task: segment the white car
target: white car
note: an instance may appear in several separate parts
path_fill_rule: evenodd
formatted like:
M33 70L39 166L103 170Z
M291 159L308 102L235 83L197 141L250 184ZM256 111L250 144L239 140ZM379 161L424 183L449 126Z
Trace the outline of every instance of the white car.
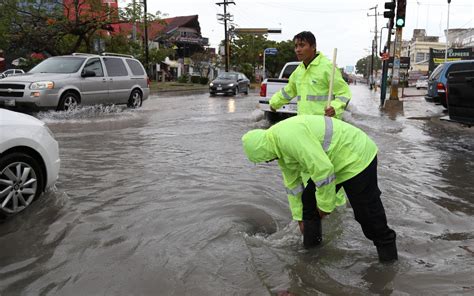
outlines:
M422 76L417 80L415 85L416 89L425 88L429 87L428 86L428 76Z
M10 69L5 71L1 73L0 74L0 79L3 78L11 76L13 76L25 74L25 72L21 69Z
M26 208L49 187L53 185L58 178L60 163L58 143L54 138L52 133L45 123L31 116L3 109L0 109L0 216L8 216L16 214Z

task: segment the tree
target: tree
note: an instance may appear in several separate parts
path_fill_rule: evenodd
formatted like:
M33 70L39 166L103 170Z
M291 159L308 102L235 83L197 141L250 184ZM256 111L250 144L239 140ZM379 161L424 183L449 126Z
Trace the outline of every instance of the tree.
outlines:
M164 61L166 57L172 56L175 52L175 50L171 48L160 48L162 49L155 48L151 48L149 54L149 62L152 64L158 64Z
M112 25L140 20L141 14L141 4L134 8L130 5L123 9L110 7L104 4L102 0L66 0L62 1L40 0L21 2L14 0L2 0L0 7L0 31L3 37L0 45L8 51L23 55L30 52L44 52L51 55L69 54L76 51L94 52L93 44L95 39L99 38L106 39L114 29ZM152 22L160 18L149 13L148 20Z
M369 77L371 59L371 55L369 55L365 57L358 60L356 64L356 73L359 74L363 74L364 77ZM375 56L374 59L374 71L377 71L381 69L381 65L382 65L381 61L379 57Z
M278 52L277 56L266 56L266 70L270 77L277 76L285 63L289 61L294 61L295 57L293 49L294 46L292 41L283 41L279 43L267 39L267 35L241 34L237 34L230 40L231 56L231 63L237 70L242 72L248 76L252 80L254 80L255 69L263 66L259 55L263 53L266 48L277 48ZM223 46L224 42L220 44Z
M286 63L292 61L296 61L297 59L294 50L294 43L291 39L286 41L283 41L275 44L275 47L278 51L277 55L273 56L266 56L266 67L269 77L276 77L280 74L281 70Z
M201 77L209 77L210 69L210 63L212 59L211 54L208 52L204 51L202 52L198 52L194 53L191 57L195 71L199 72Z

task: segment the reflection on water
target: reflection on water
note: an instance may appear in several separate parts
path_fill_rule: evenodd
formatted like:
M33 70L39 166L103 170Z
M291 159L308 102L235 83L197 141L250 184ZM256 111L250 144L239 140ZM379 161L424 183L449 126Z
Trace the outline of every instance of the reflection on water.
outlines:
M472 173L474 164L472 132L450 127L436 120L412 120L405 117L391 118L378 111L378 101L362 86L356 86L350 112L344 115L346 120L367 132L379 145L379 181L389 222L398 233L399 263L386 266L378 263L375 248L363 235L350 207L339 209L323 222L324 240L320 249L304 250L297 223L291 221L280 173L276 165L255 165L248 162L241 150L240 138L248 129L270 127L260 110L255 109L258 98L254 96L211 97L207 94L176 97L157 97L145 102L143 108L133 110L116 106L87 107L71 112L40 112L35 115L47 123L59 140L62 165L58 184L21 215L0 223L0 295L32 294L83 295L109 294L114 295L309 295L332 294L357 295L380 294L384 295L469 294L474 291L472 275L474 267L473 196Z

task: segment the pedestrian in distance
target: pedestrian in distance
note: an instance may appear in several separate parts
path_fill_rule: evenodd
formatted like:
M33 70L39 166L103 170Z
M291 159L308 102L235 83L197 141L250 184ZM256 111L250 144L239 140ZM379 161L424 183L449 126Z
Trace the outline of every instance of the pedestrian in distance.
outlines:
M344 80L338 68L336 70L334 76L333 92L334 96L329 107L327 105L330 81L333 66L330 60L323 55L323 53L316 51L316 40L314 35L308 31L304 31L294 36L293 40L297 59L302 62L290 76L287 85L273 95L269 102L271 111L275 111L284 105L290 102L293 98L297 97L297 111L298 115L324 115L341 119L343 113L351 98L351 93L348 85Z
M361 130L340 120L325 116L315 115L300 115L279 122L266 130L260 129L251 130L242 137L243 148L246 155L251 162L257 163L277 160L283 176L283 182L287 192L292 218L298 222L303 236L303 243L306 248L316 247L322 240L321 219L333 212L336 207L344 204L346 199L340 199L336 192L338 188L343 187L351 204L357 222L361 225L364 235L375 244L380 262L388 262L397 260L396 233L388 226L384 208L380 198L381 193L378 186L377 173L377 145ZM308 175L312 181L302 179L303 175Z

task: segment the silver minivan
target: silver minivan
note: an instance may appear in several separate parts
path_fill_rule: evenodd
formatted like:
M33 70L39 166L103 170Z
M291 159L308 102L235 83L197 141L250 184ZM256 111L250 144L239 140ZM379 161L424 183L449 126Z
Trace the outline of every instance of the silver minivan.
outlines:
M112 104L126 104L133 109L141 106L143 101L148 98L150 90L148 77L142 64L132 56L108 53L100 55L76 53L71 55L51 57L43 61L24 75L4 78L0 82L0 107L5 107L11 109L24 108L36 110L41 109L55 109L59 111L65 111L75 109L79 105Z

